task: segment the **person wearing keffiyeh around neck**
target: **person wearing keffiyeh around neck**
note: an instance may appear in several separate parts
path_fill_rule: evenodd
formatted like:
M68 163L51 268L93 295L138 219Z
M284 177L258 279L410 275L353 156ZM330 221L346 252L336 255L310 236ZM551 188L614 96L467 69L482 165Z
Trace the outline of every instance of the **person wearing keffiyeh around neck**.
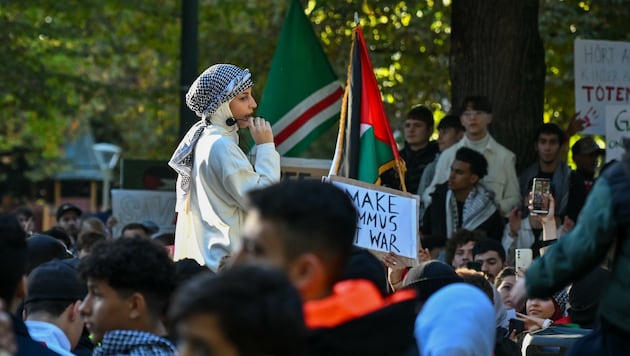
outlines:
M241 244L241 230L245 217L246 193L252 189L267 186L280 180L280 158L273 141L273 134L269 122L253 115L258 104L252 96L253 84L250 71L230 64L215 64L204 71L192 84L186 96L187 106L201 118L188 132L180 143L169 162L170 166L178 173L176 210L178 214L176 228L174 259L192 258L216 272L221 258L239 249ZM239 137L237 131L248 127L256 146L256 156L251 163L238 145Z

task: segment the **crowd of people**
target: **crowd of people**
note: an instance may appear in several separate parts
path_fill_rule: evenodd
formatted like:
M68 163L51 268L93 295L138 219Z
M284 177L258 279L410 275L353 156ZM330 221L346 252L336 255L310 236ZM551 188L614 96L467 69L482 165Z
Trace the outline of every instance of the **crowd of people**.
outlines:
M205 70L187 92L187 104L201 118L180 143L169 164L178 172L177 193L178 220L175 234L163 235L153 221L141 220L122 227L118 236L111 236L111 221L103 221L66 202L57 208L57 226L42 232L35 231L32 213L24 207L0 216L0 281L0 354L35 355L526 355L546 349L539 339L551 334L568 334L564 344L552 340L552 351L577 355L628 355L630 309L624 297L630 290L626 275L630 268L630 186L630 155L598 174L598 159L603 153L590 136L580 139L571 148L578 170L571 170L564 157L571 134L552 123L542 124L531 139L539 159L517 176L515 155L489 135L493 107L486 97L471 96L438 123L438 141L430 141L435 125L432 111L425 107L412 107L404 124L405 146L400 152L406 163L405 186L421 197L420 248L415 266L393 253L377 256L355 245L358 213L349 196L335 185L314 180L280 180L279 163L268 121L253 116L257 105L250 91L253 84L249 70L220 63ZM530 213L529 204L533 178L548 178L551 184L547 214ZM249 158L238 147L238 129L250 128L257 151ZM521 250L530 249L535 262L525 270L515 265ZM400 189L396 172L383 175L383 184Z

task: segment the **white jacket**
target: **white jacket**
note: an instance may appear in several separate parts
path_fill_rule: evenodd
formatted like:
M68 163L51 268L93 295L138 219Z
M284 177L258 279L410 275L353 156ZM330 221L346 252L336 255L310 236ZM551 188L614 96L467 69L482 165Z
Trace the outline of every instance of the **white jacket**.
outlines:
M239 146L236 126L230 126L215 123L205 129L195 147L191 188L187 207L178 214L176 229L174 259L192 258L216 271L222 257L237 252L241 245L241 230L245 219L246 195L248 191L270 185L280 180L280 158L273 142L256 146L256 155L253 166Z

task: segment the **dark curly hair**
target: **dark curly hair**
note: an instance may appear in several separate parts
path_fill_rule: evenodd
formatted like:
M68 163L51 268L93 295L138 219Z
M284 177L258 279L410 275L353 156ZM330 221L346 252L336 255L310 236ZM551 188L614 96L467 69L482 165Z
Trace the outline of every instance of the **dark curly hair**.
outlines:
M141 293L144 297L151 312L158 317L162 314L176 284L175 266L164 247L156 242L143 238L122 238L114 240L108 240L99 242L94 245L90 254L80 261L78 268L81 275L84 279L93 279L105 281L122 296L127 296L135 292Z
M485 157L480 153L472 149L465 147L460 147L456 153L455 160L465 162L469 164L471 172L476 175L481 179L488 174L488 163Z

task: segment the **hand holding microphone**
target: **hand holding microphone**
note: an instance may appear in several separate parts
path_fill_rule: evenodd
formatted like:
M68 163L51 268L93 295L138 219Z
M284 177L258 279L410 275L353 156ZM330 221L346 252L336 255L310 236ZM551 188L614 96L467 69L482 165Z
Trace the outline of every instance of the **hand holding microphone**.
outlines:
M252 137L257 145L268 143L272 143L274 140L273 134L270 123L263 118L259 117L249 117L249 127Z

